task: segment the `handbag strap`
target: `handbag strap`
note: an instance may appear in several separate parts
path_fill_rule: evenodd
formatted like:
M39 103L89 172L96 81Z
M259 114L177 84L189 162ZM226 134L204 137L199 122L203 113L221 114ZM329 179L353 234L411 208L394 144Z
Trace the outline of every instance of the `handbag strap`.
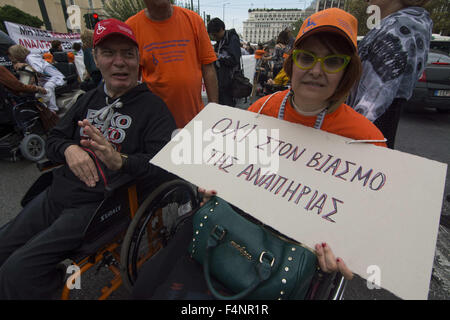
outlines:
M248 295L256 289L261 283L270 278L274 259L273 255L269 252L263 252L260 257L259 262L255 267L257 272L257 277L250 286L237 294L236 295L228 296L221 295L213 286L209 270L209 260L210 252L223 240L226 230L221 226L216 225L208 238L207 243L203 264L204 273L207 286L210 291L217 299L226 300L237 300L242 299ZM266 254L269 258L270 262L265 259Z

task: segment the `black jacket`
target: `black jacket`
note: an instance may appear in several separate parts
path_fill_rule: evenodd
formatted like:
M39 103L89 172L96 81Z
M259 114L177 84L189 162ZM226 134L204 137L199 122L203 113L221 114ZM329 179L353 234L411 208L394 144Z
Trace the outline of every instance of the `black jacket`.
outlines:
M240 69L240 63L241 55L240 42L239 37L234 28L230 30L226 30L223 38L214 45L215 52L218 53L218 59L215 63L218 79L219 87L226 88L230 86L233 73L234 70Z
M159 152L166 143L170 141L172 133L176 128L175 122L169 110L161 99L149 91L145 84L140 84L120 97L120 100L123 104L122 108L116 109L108 127L103 126L104 122L92 117L94 113L107 105L103 83L95 89L83 95L51 131L47 140L46 150L48 159L58 163L65 163L64 152L68 146L75 144L79 145L82 129L78 127L77 122L86 118L98 128L107 130L101 130L118 151L128 155L127 165L119 171L111 171L90 151L91 156L95 161L100 180L94 188L89 188L75 176L67 165L62 166L54 171L54 178L48 195L55 200L64 199L65 205L73 205L90 202L101 201L103 197L105 186L116 180L121 175L125 173L141 180L141 190L153 180L167 174L165 171L149 163L150 159ZM113 99L108 98L108 104L112 103Z

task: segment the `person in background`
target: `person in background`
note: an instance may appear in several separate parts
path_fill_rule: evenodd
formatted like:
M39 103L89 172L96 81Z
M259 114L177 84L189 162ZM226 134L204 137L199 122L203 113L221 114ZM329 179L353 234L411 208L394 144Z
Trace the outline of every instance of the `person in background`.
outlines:
M223 21L218 18L214 18L207 24L207 30L212 40L216 41L214 48L218 58L215 64L217 74L219 89L219 104L235 107L236 102L231 93L232 91L232 83L234 72L241 70L240 60L241 62L241 46L238 34L236 33L235 29L225 30L225 25Z
M86 68L84 64L84 54L82 50L82 44L78 42L75 42L72 47L74 56L74 63L76 67L80 82L84 81L86 79L87 75Z
M268 79L264 88L267 92L268 93L272 93L276 91L278 91L285 88L289 84L290 80L289 76L286 73L283 68L282 68L280 72L276 75L276 77L272 79Z
M98 86L102 79L102 76L100 72L95 63L92 52L93 34L92 30L85 30L81 35L83 56L83 60L86 70L87 74L85 78L81 84L80 83L80 88L85 91L88 91Z
M49 51L52 55L55 52L63 52L62 45L61 41L57 40L53 40L52 42L51 40L51 47Z
M279 33L275 47L274 53L271 59L273 62L273 66L272 73L274 77L280 72L283 67L284 60L287 56L287 52L292 48L289 45L291 40L290 37L290 33L288 29L285 29Z
M255 50L249 41L246 45L246 49L248 53L248 54L253 55L255 52Z
M150 90L162 98L174 116L178 128L182 128L198 114L204 106L201 95L203 79L209 102L218 102L218 87L216 73L213 62L217 60L202 18L196 13L190 10L173 5L170 0L143 0L147 8L125 21L133 30L138 41L141 58L142 80L149 86Z
M49 52L45 52L44 54L43 52L42 58L49 63L52 64L54 63L53 55Z
M257 46L257 49L254 54L256 60L260 60L266 53L266 51L264 49L263 44L259 43Z
M6 68L0 65L0 84L7 88L14 94L18 95L22 93L35 93L46 94L47 92L45 88L35 85L28 85L21 82Z
M82 50L82 44L78 42L74 43L72 47L74 55L76 56L79 55L83 57L84 57L84 54Z
M360 81L354 87L347 101L350 106L373 122L383 133L388 140L387 144L389 148L394 148L395 138L401 111L401 101L405 101L411 98L414 88L426 65L432 32L433 23L428 12L422 7L430 0L365 0L371 5L377 5L381 12L381 21L379 27L371 29L359 44L359 54L362 61L363 71Z
M241 49L241 55L249 55L249 53L243 43L241 41L240 45Z
M47 105L50 110L56 113L59 109L56 103L55 87L64 85L66 83L64 75L57 69L42 58L40 54L33 54L26 48L20 45L13 45L8 50L8 54L14 65L14 68L17 70L27 65L31 66L32 68L42 76L44 83L43 87L46 89L47 93L44 98Z
M3 66L7 68L10 72L14 72L14 70L13 65L8 56L7 51L9 47L15 44L15 43L9 36L9 35L4 32L0 30L0 66Z

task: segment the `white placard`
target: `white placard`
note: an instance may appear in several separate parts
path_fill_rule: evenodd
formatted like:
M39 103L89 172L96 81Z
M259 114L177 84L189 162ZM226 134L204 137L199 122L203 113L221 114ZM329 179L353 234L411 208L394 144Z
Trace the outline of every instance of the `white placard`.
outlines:
M32 53L41 54L50 50L51 46L51 41L56 40L61 41L63 50L67 51L71 50L74 43L81 42L80 34L76 33L62 33L44 30L28 26L5 21L6 28L11 39L17 44L24 46Z
M352 271L380 286L405 299L427 299L439 224L447 165L413 155L364 143L349 143L350 139L274 118L216 104L209 104L154 157L151 162L203 188L217 190L219 196L290 237L312 248L317 243L327 242L335 254L343 259Z

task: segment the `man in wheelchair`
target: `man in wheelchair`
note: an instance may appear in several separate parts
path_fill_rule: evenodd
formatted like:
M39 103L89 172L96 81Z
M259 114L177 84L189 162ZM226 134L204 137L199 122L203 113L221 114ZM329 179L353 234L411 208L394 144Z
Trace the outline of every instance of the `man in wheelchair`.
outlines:
M112 18L97 23L93 43L95 61L105 80L97 88L84 94L52 130L47 141L47 156L51 161L63 165L53 171L52 184L26 205L18 215L0 229L0 299L52 299L62 286L62 278L57 266L82 244L83 232L99 204L103 200L105 188L125 175L138 179L138 193L148 191L167 174L150 164L149 160L167 143L176 127L172 116L163 101L148 90L147 85L138 83L139 71L139 51L133 31L125 24Z

